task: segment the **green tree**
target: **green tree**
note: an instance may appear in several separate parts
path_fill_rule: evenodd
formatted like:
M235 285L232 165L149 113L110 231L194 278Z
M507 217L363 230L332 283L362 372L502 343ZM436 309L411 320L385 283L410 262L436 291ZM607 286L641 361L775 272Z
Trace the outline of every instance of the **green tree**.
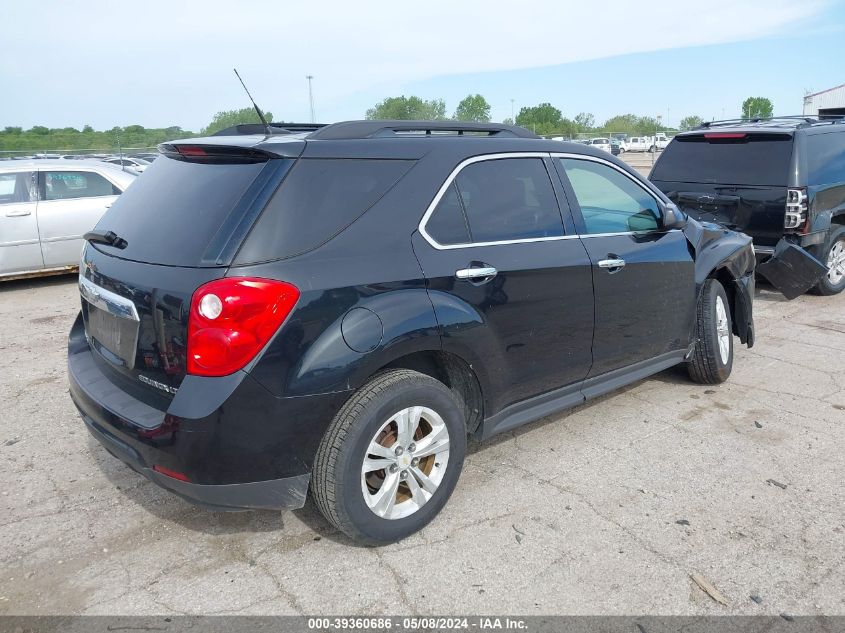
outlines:
M608 133L626 133L631 134L638 133L638 128L641 118L633 114L624 114L612 117L604 123L603 130Z
M703 120L700 116L696 115L689 115L680 120L679 127L681 131L685 131L694 129L703 124Z
M514 125L514 121L512 118L508 117L507 117L501 122L505 125Z
M746 119L755 118L766 118L773 116L773 104L768 98L762 97L749 97L742 103L742 118Z
M389 97L367 110L365 115L366 119L411 120L446 120L446 110L445 101L441 99L435 99L427 101L415 96L407 97L403 96Z
M32 134L43 136L48 135L50 132L49 128L42 126L33 126L28 132Z
M249 107L238 110L222 111L216 113L209 125L202 129L201 135L210 135L223 129L236 125L250 123L260 123L260 120L254 108ZM272 113L268 111L263 111L265 118L270 123L273 119Z
M94 131L94 129L89 125L85 125L83 128L82 132L85 133L93 133Z
M574 122L577 127L579 132L584 132L589 130L595 127L595 117L590 113L582 112L574 117Z
M469 95L460 102L455 111L453 118L460 121L467 121L487 123L491 120L490 114L491 106L483 96L479 94Z
M542 135L551 134L557 131L561 123L562 119L561 111L550 104L546 102L532 107L523 107L517 115L516 120L516 124Z
M661 127L659 121L653 117L644 116L637 119L636 129L635 130L638 135L644 135L653 136Z

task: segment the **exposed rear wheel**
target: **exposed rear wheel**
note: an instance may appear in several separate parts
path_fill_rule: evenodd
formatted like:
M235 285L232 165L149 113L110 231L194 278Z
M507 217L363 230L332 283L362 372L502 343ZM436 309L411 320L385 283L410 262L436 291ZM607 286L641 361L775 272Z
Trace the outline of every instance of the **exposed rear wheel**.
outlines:
M716 384L726 381L732 371L733 353L733 341L731 316L727 296L723 287L718 280L708 278L705 282L697 308L696 339L693 354L687 366L690 377L696 382L706 384Z
M314 497L320 510L331 523L355 540L372 545L397 541L417 531L427 524L446 503L458 480L466 449L466 430L460 407L448 387L431 377L409 370L391 370L376 376L351 397L334 419L320 445L312 476Z
M823 248L821 258L822 262L828 266L828 272L813 290L814 294L827 295L835 295L845 290L845 226L837 225L832 225L828 238Z

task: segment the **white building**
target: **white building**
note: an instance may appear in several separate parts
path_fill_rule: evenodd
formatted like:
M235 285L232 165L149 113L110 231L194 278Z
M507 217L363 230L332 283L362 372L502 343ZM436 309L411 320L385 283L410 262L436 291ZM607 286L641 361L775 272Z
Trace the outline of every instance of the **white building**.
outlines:
M803 114L808 115L817 115L821 117L828 115L845 115L845 84L816 93L805 95L804 100Z

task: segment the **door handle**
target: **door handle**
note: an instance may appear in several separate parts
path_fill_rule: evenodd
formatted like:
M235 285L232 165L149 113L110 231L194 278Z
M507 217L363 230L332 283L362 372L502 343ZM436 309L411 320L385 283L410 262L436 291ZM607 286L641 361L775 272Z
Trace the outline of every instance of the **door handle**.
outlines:
M456 271L455 276L459 279L468 280L484 278L491 278L496 276L497 272L496 268L489 266L482 267L472 267Z
M10 211L6 213L6 217L22 217L31 215L31 210L19 210L17 211Z
M597 263L600 268L609 269L610 272L616 272L624 268L626 264L625 260L616 258L614 259L609 259L601 260Z

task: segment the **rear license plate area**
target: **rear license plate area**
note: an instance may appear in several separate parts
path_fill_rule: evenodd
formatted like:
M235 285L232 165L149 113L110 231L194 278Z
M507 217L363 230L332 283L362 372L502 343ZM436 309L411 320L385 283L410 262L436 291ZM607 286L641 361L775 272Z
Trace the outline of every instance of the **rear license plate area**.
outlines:
M104 357L116 364L130 369L134 369L140 322L134 302L98 286L87 279L81 277L79 281L80 292L83 300L83 313L86 336L92 346Z

